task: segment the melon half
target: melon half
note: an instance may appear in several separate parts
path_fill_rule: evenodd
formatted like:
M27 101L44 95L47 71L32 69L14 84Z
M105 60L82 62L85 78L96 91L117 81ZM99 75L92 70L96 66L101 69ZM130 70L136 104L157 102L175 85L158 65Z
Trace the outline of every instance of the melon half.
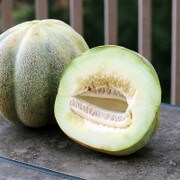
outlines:
M157 129L159 122L159 110L161 99L161 87L156 73L153 67L146 59L135 52L119 46L101 46L87 51L72 61L65 70L61 80L55 103L55 116L60 127L67 136L79 143L85 146L107 154L118 155L127 155L136 151L144 146Z

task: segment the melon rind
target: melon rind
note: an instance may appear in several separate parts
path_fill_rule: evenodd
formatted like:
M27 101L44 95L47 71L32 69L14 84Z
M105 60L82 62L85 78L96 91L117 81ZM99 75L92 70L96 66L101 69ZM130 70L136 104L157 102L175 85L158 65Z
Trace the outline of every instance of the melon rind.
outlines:
M54 112L54 104L61 75L64 69L71 60L79 55L83 52L88 49L88 47L84 39L68 25L62 21L51 19L45 20L36 20L22 23L11 28L0 35L0 112L9 120L16 123L22 123L31 127L39 127L48 124L55 123Z

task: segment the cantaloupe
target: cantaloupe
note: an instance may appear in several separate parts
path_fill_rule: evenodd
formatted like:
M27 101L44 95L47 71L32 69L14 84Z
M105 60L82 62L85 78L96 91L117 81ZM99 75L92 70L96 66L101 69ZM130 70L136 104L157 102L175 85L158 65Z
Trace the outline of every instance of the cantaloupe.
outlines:
M69 62L84 51L88 49L88 47L84 39L68 25L61 21L57 20L33 20L35 21L25 22L10 29L0 35L0 112L8 119L16 123L21 122L26 125L32 127L38 127L55 122L54 117L54 103L60 78L64 69Z
M127 155L133 153L141 148L146 144L157 129L159 122L159 109L161 101L161 89L158 77L156 72L152 65L143 57L135 52L125 48L117 46L100 46L92 49L83 53L72 61L65 70L62 76L55 104L55 116L60 127L70 138L83 145L89 147L98 151L114 155Z

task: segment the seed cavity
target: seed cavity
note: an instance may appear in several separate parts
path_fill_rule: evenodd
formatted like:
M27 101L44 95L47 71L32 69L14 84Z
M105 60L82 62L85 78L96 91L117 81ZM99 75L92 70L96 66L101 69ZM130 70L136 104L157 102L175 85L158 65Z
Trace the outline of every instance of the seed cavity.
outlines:
M123 101L126 101L126 99L125 95L121 92L114 88L110 87L100 86L102 87L95 87L94 89L89 87L85 91L81 92L80 96L84 96L99 97L113 99L119 99Z
M76 98L72 98L70 102L70 105L72 112L82 118L92 122L92 123L99 124L110 127L115 128L126 128L130 126L131 124L132 114L130 111L125 113L121 113L113 112L102 109L82 100L80 100Z
M129 81L125 79L121 78L117 76L109 76L101 74L96 74L91 76L87 79L81 81L81 85L74 95L70 101L70 108L73 113L81 118L86 121L94 124L95 125L101 125L110 128L121 129L125 129L129 127L132 123L133 114L129 107L132 99L135 93L135 89Z

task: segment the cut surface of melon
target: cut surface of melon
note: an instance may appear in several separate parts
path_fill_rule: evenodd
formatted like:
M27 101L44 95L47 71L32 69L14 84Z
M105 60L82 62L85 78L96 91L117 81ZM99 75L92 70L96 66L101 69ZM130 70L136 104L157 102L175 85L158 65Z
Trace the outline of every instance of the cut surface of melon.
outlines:
M72 62L66 69L61 79L58 94L56 98L55 109L55 116L60 127L69 137L83 145L105 153L117 155L126 155L135 152L146 144L155 130L156 125L158 121L158 115L161 98L161 89L157 75L151 64L141 56L134 52L119 46L102 46L90 50L84 53L74 60Z

